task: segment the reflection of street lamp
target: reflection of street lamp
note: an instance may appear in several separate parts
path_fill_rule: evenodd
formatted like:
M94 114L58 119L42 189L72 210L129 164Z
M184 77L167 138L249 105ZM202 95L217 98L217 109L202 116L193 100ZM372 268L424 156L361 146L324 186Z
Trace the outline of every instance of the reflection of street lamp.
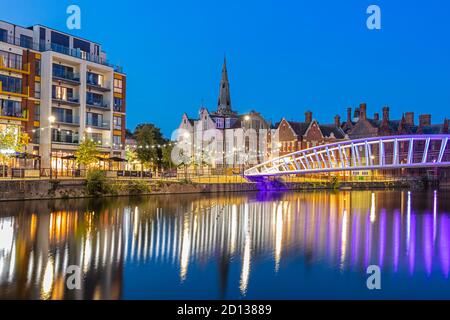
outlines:
M52 172L53 167L52 164L52 134L52 125L55 121L56 120L55 116L51 115L48 119L50 124L49 129L50 127L50 178L51 180L53 175Z

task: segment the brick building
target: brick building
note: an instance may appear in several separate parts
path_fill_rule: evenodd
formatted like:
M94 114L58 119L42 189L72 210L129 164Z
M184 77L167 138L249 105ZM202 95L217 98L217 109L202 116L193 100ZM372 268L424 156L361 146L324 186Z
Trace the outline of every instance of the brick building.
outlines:
M274 136L273 142L277 142L278 146L277 152L280 156L286 154L305 149L319 145L326 144L346 139L348 138L341 127L340 117L336 115L334 123L330 124L320 124L317 120L313 119L312 111L307 111L305 114L305 118L304 122L290 121L283 118L280 122L275 125L276 129Z

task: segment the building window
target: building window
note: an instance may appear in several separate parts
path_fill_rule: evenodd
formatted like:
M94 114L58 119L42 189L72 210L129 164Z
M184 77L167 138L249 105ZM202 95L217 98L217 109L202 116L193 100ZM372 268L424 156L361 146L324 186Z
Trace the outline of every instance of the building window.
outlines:
M103 107L103 95L95 93L89 92L87 92L87 99L86 103L89 105L99 106Z
M40 142L40 131L38 127L35 127L32 135L32 143L35 144L39 144Z
M40 105L35 105L34 108L34 121L40 121Z
M88 84L103 87L104 85L104 76L102 75L90 72L87 72L87 82Z
M7 30L3 29L0 28L0 41L5 42L7 42L8 37L8 33Z
M122 128L122 117L118 117L114 116L113 119L114 130L121 130Z
M124 82L120 79L114 79L114 92L122 93L123 83Z
M3 116L12 117L16 117L20 118L25 117L25 113L23 112L26 110L22 110L21 104L19 101L5 100L0 100L1 114Z
M89 112L87 112L86 123L88 125L96 127L103 127L103 115L101 114Z
M53 64L53 68L52 66L53 72L53 76L55 77L67 79L77 81L79 81L79 77L74 72L74 68L67 66L66 66L59 64Z
M2 91L17 93L22 93L22 79L3 75L0 75L0 81L2 84Z
M73 41L73 47L74 49L78 49L84 52L90 53L90 43L85 41L74 38Z
M41 74L41 60L35 60L35 75L40 76Z
M20 46L24 47L25 48L31 49L32 47L32 43L33 41L31 37L24 35L20 35Z
M123 101L121 98L116 98L115 96L114 101L114 111L119 112L124 112L122 111L123 109L122 107Z
M34 96L35 98L40 99L41 95L41 83L39 82L35 82L35 87Z
M0 65L7 68L10 68L18 70L22 70L22 56L20 55L0 50Z
M63 34L57 32L51 31L51 43L53 48L59 48L64 47L68 49L69 47L69 36L67 36Z
M75 133L71 130L53 129L52 130L52 142L76 144L78 143L77 133Z
M52 112L53 116L55 116L57 122L65 123L69 123L70 124L78 122L79 121L74 121L73 111L70 109L58 108L54 107L56 108L52 108Z
M89 139L99 144L103 144L103 140L102 135L101 133L91 133L89 134L88 135L88 139Z
M55 99L69 101L73 100L73 89L60 86L53 85L52 88L52 98Z
M122 141L121 136L114 135L113 138L113 145L114 149L120 149L120 148L122 145Z

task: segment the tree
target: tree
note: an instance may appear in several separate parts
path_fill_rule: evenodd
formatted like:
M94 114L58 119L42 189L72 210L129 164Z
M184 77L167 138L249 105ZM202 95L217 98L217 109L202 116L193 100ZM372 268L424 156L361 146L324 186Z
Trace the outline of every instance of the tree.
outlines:
M9 159L14 153L19 152L23 152L25 147L29 144L30 138L28 134L21 132L19 127L7 127L6 129L0 132L0 161L2 165L3 175L5 177L6 164Z
M98 154L99 156L98 143L86 137L80 144L75 153L76 161L77 165L83 165L87 168L91 167L98 159L97 158Z
M129 147L131 146L126 146L125 149L125 159L127 160L128 164L132 165L136 163L138 160L137 152L131 148ZM134 170L134 165L133 168Z
M138 159L144 166L149 167L155 167L155 165L161 165L162 154L161 147L165 142L162 134L159 128L152 124L141 124L136 127L134 134L135 139L138 146L137 151L137 155Z
M134 134L133 133L130 129L126 129L125 132L125 136L127 139L130 138L134 138Z
M172 168L174 164L172 160L172 153L173 147L170 143L169 141L166 141L165 147L163 147L162 152L162 165L164 168L168 168L170 169Z

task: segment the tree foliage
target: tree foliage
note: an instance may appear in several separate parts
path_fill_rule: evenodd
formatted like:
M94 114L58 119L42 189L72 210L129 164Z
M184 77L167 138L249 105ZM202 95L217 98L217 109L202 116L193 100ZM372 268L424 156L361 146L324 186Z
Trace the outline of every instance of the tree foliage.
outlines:
M91 167L96 161L98 161L97 157L99 156L98 144L94 141L91 139L85 138L80 144L75 153L76 159L76 163L80 165L84 165L87 168Z
M15 152L23 152L25 147L29 144L30 138L28 134L19 131L19 128L13 128L8 128L0 132L0 150L3 152L0 152L0 160L2 163L6 162L9 157Z
M132 163L136 162L138 158L137 153L137 152L128 146L126 146L125 149L125 158L127 161L127 162L131 164Z
M134 135L136 142L138 146L137 151L137 156L139 161L145 166L149 167L157 165L161 165L162 153L160 146L165 143L163 136L159 128L152 124L142 124L137 126Z

